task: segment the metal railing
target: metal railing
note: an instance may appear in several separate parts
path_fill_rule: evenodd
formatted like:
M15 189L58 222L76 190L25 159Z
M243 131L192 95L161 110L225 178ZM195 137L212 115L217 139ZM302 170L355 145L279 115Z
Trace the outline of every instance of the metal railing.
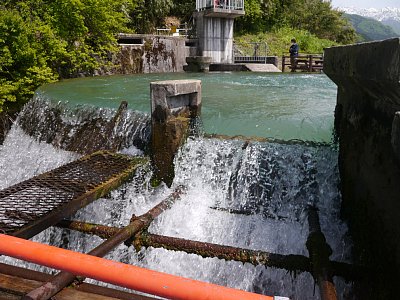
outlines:
M303 72L322 72L323 70L323 65L324 61L323 54L304 54L296 57L296 59L292 62L290 58L290 56L284 55L282 57L282 72L285 72L286 66L293 72L299 70Z
M237 63L253 63L266 64L267 62L267 56L235 56L234 58L234 62Z
M235 63L261 63L266 64L267 60L268 46L266 42L255 42L239 43L235 42L233 48L233 55Z
M244 0L196 0L196 10L199 11L207 9L212 9L219 8L217 9L237 10L244 10Z

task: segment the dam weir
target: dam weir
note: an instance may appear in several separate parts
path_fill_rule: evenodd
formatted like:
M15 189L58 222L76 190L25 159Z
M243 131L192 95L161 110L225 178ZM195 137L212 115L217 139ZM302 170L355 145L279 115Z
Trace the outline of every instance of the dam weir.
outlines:
M173 157L174 176L168 187L164 182L155 187L152 164L142 159L129 181L107 195L81 209L75 214L36 235L32 240L75 251L97 255L111 239L115 245L99 256L107 254L107 258L129 264L265 295L277 295L295 299L335 299L352 297L352 280L357 280L361 269L351 264L351 246L346 225L340 218L340 204L338 154L334 144L279 140L231 138L204 135L196 126ZM39 94L23 109L0 149L3 171L0 188L6 190L19 182L76 160L82 155L99 150L119 151L123 155L143 158L151 152L151 118L146 114L130 110L124 104L118 110L88 107L71 108L66 105L42 99ZM17 295L27 294L44 283L67 275L62 272L54 278L42 273L56 273L48 268L2 256L0 292L5 294L5 278L24 278L20 267L34 269L26 272L27 279L37 278L31 290L13 291ZM83 284L75 283L83 292L109 294L111 289L92 286L98 283L87 278ZM111 290L116 298L151 299L151 296L131 296L131 292ZM121 228L129 228L130 234L116 237ZM197 100L190 101L194 106L199 107ZM177 103L186 103L178 97Z

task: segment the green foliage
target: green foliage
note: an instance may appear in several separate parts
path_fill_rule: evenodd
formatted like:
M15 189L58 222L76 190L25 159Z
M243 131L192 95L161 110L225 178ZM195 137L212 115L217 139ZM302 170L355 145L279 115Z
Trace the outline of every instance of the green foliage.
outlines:
M305 29L321 38L328 39L342 43L350 43L354 41L354 31L346 19L342 17L343 13L339 11L332 9L330 1L314 0L291 0L287 6L286 17L290 26L297 29Z
M64 78L77 76L81 74L92 74L94 70L107 63L109 53L116 50L116 39L115 34L127 30L125 26L128 20L127 9L134 7L134 1L121 0L14 0L5 0L0 7L0 111L11 102L22 104L30 98L38 86Z
M342 17L342 12L332 9L330 1L314 0L245 0L245 4L246 16L238 20L237 25L237 30L241 33L256 33L268 31L273 28L286 27L302 30L306 30L322 39L329 39L339 43L350 43L354 42L356 36L354 30L347 20Z
M134 31L142 33L153 33L157 27L163 27L165 18L172 15L179 17L183 23L189 21L196 5L194 0L2 0L0 6L0 110L12 102L23 103L28 100L39 85L64 78L93 74L96 69L107 64L110 53L116 50L116 33ZM332 45L327 39L340 43L354 42L355 34L353 29L339 11L332 10L330 1L314 0L245 0L246 15L236 20L236 32L247 34L241 39L251 41L255 40L268 42L271 54L279 54L287 51L289 41L293 36L298 39L302 52L321 52L324 47Z
M33 92L39 85L56 80L57 76L47 65L46 53L47 49L46 32L47 28L35 22L27 23L16 10L0 10L0 112L5 102L24 101L33 95ZM43 44L39 42L43 38ZM48 54L52 55L51 50Z
M173 4L170 11L170 14L177 17L184 22L189 22L189 21L192 17L193 12L195 11L196 5L196 1L192 0L173 0Z
M359 41L367 41L380 40L399 36L391 27L383 25L382 23L378 21L373 19L351 14L345 14L345 16L352 24L356 30L357 34L359 34Z
M290 40L295 37L300 47L300 53L322 53L324 48L333 46L338 44L330 40L321 39L305 30L294 29L286 27L281 27L283 28L274 29L267 33L249 34L242 35L235 38L235 41L237 45L245 55L252 55L253 48L248 46L250 42L266 42L268 46L268 55L275 55L280 56L283 54L288 55L288 51L290 46Z
M137 0L135 7L130 14L131 18L131 24L137 32L144 33L153 33L157 27L164 27L164 21L165 17L169 15L170 11L173 7L174 3L173 0ZM178 1L175 2L178 3Z
M245 0L245 9L246 15L240 18L235 21L236 31L240 33L255 33L264 31L270 29L274 25L278 23L282 24L283 21L281 17L283 15L281 11L280 1L276 0Z

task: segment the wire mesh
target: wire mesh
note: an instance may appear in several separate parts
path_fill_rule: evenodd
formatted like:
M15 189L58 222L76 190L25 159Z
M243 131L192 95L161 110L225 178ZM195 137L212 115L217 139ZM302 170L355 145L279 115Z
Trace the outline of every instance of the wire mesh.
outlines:
M90 155L24 181L0 191L0 232L10 234L23 227L42 218L53 211L58 209L62 209L62 206L74 200L83 196L87 193L102 187L104 183L126 171L132 166L132 159L127 156L116 154L109 152L97 152Z

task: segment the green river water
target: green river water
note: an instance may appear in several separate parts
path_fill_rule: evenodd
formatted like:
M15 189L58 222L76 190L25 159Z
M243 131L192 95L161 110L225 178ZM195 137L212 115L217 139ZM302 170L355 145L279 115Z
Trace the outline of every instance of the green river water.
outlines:
M190 73L144 74L121 76L95 77L67 80L43 86L37 91L45 98L55 101L67 102L72 105L81 104L88 104L103 107L117 108L122 100L128 101L129 108L150 113L150 98L149 85L151 81L185 79L200 79L202 83L202 116L205 132L218 134L256 136L288 140L293 139L320 142L331 142L333 129L334 111L336 100L336 86L326 75L296 74L266 74L241 72L242 73Z

